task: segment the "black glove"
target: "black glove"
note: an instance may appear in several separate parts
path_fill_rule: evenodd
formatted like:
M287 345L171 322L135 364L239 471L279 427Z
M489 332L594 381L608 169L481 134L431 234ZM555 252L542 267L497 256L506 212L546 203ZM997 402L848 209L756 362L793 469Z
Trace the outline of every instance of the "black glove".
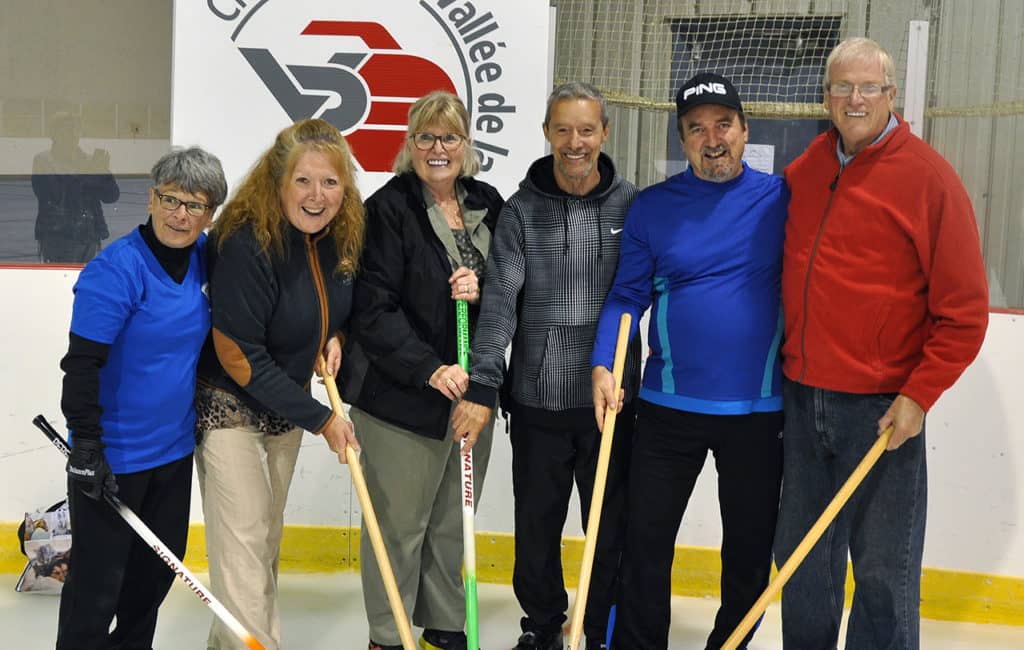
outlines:
M70 479L77 484L84 494L95 500L99 499L103 491L113 495L118 494L118 485L103 451L105 446L101 441L93 438L74 436L71 451L67 464L66 470Z

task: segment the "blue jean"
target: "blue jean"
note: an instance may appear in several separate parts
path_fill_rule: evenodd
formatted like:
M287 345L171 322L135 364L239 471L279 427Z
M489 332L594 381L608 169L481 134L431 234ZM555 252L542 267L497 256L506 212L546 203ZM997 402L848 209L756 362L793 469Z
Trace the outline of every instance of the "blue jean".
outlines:
M919 646L920 577L925 528L927 485L924 431L895 450L884 453L784 588L782 600L783 640L785 650L823 650L837 647L843 605L848 553L852 563L855 586L845 647L851 650L916 650ZM826 390L787 381L784 388L784 480L775 546L776 562L781 567L877 438L877 422L895 398L894 394L857 395Z

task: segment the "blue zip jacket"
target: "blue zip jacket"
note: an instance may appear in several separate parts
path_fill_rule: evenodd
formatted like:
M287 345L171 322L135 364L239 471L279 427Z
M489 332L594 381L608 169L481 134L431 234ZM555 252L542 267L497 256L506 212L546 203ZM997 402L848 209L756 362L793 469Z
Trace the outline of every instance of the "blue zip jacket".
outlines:
M736 415L782 409L780 347L782 332L780 289L784 232L789 194L782 178L753 170L744 163L741 175L724 183L703 181L689 169L639 193L626 217L616 277L601 312L591 364L611 368L619 318L626 311L633 317L631 336L635 336L640 316L653 302L648 335L649 347L640 398L669 408L707 414Z

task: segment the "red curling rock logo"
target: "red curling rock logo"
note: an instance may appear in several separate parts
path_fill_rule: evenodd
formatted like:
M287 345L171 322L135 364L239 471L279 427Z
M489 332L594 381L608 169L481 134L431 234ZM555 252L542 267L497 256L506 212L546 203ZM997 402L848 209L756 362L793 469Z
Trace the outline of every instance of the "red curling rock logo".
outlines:
M507 100L501 60L507 52L506 43L498 38L502 30L492 12L477 8L472 1L424 0L409 4L424 10L424 15L387 16L385 9L360 9L366 20L299 19L299 25L306 23L294 41L283 42L264 28L259 38L237 38L258 11L264 26L274 17L289 18L294 30L296 14L265 16L270 0L260 0L248 7L240 0L207 0L207 7L216 18L234 25L231 39L257 77L292 121L318 116L332 123L344 134L360 167L366 172L389 172L394 158L404 142L409 107L419 98L432 90L444 90L461 95L469 111L475 151L481 161L481 171L490 171L497 160L509 158L509 149L495 142L517 108ZM448 70L429 58L418 55L417 44L453 61ZM403 45L379 19L405 29L406 39L423 42ZM437 42L446 37L451 50L437 50ZM275 9L296 11L282 3ZM418 29L410 31L408 25L415 24Z
M421 96L433 90L457 91L446 71L427 59L403 53L399 44L382 24L367 22L314 20L302 32L302 36L357 36L367 45L367 52L335 52L320 66L285 64L296 85L268 49L243 47L239 50L275 98L293 121L316 115L328 121L344 133L360 166L367 171L388 172L395 154L402 145L409 106ZM334 92L341 96L340 106L324 109Z

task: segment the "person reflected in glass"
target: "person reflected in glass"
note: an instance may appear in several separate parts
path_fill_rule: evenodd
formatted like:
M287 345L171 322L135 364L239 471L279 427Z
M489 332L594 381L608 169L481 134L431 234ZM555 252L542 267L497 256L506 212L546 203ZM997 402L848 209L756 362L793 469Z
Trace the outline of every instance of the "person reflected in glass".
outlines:
M71 113L57 112L50 120L51 148L34 156L31 183L39 205L34 231L40 261L47 263L67 263L84 264L97 255L103 241L110 236L102 205L116 202L120 195L120 190L110 170L110 154L106 149L97 148L89 155L79 146L80 128L78 118Z

